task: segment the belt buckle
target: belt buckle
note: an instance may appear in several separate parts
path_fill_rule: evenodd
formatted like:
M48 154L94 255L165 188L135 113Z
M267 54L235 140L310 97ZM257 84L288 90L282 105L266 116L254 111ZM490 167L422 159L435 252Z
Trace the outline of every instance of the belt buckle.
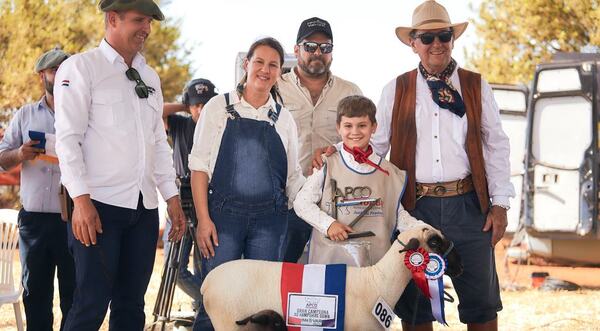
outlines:
M433 192L434 192L436 196L440 196L444 195L447 191L446 187L442 185L438 185L434 188Z

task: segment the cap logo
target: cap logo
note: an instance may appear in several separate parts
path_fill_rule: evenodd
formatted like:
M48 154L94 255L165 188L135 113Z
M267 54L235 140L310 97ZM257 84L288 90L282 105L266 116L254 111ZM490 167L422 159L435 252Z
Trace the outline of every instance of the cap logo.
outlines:
M324 27L326 26L326 22L319 20L314 20L316 21L311 21L306 23L307 25L307 27Z
M209 89L207 85L200 83L201 84L197 84L194 86L197 94L200 95L204 94L204 93L209 91Z

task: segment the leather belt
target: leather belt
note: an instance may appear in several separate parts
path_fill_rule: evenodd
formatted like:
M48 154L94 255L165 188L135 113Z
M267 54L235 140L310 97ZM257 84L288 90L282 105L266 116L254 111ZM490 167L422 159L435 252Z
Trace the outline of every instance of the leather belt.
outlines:
M416 183L417 195L417 199L424 196L437 197L451 197L460 195L465 194L474 190L474 187L471 174L463 179L448 182L432 183Z

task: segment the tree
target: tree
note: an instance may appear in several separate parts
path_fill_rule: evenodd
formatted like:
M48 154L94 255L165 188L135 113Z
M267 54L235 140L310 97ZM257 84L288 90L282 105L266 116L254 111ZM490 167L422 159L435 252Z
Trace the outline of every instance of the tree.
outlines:
M583 47L600 45L600 9L598 0L482 0L479 10L479 19L473 21L480 41L476 43L473 52L467 52L468 63L484 74L488 81L498 83L527 83L532 79L536 64L547 61L557 52L579 52Z
M72 54L83 51L98 45L104 33L103 16L96 5L97 0L0 0L0 108L15 108L39 98L42 93L41 85L33 69L36 59L44 52L56 46L61 46L66 51ZM171 100L180 93L184 84L190 77L190 62L185 59L189 51L181 48L177 43L180 34L178 22L171 20L153 24L152 34L148 40L144 54L149 65L156 69L161 79L165 100Z

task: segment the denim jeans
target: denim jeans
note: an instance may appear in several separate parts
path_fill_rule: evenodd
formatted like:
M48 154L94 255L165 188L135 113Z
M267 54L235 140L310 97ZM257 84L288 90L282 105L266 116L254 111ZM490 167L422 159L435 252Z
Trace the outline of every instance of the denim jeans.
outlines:
M287 227L287 216L285 211L277 214L263 215L246 214L245 216L225 213L211 209L210 214L217 230L219 241L219 246L215 247L215 256L208 259L202 264L203 274L207 275L213 269L226 262L239 259L243 256L246 259L274 261L282 261L282 249ZM194 322L194 331L204 331L213 329L209 319L202 304Z
M53 298L55 269L57 273L60 299L60 306L62 314L61 325L61 331L72 304L75 285L75 271L73 259L67 248L67 223L63 222L59 213L47 213L27 212L22 208L18 215L19 233L19 247L22 270L23 300L28 330L53 330Z
M298 217L293 209L290 209L288 215L288 227L286 239L284 245L284 254L283 261L287 262L296 263L302 255L305 247L310 238L312 231L312 226L299 217Z
M74 257L76 269L76 287L73 306L69 313L65 326L65 330L79 331L98 330L103 322L109 303L111 308L109 326L110 331L143 331L145 321L144 306L144 296L152 273L158 236L158 209L144 209L140 195L137 209L122 208L93 201L102 223L102 233L97 235L97 244L87 247L75 239L70 226L68 228L69 245Z

